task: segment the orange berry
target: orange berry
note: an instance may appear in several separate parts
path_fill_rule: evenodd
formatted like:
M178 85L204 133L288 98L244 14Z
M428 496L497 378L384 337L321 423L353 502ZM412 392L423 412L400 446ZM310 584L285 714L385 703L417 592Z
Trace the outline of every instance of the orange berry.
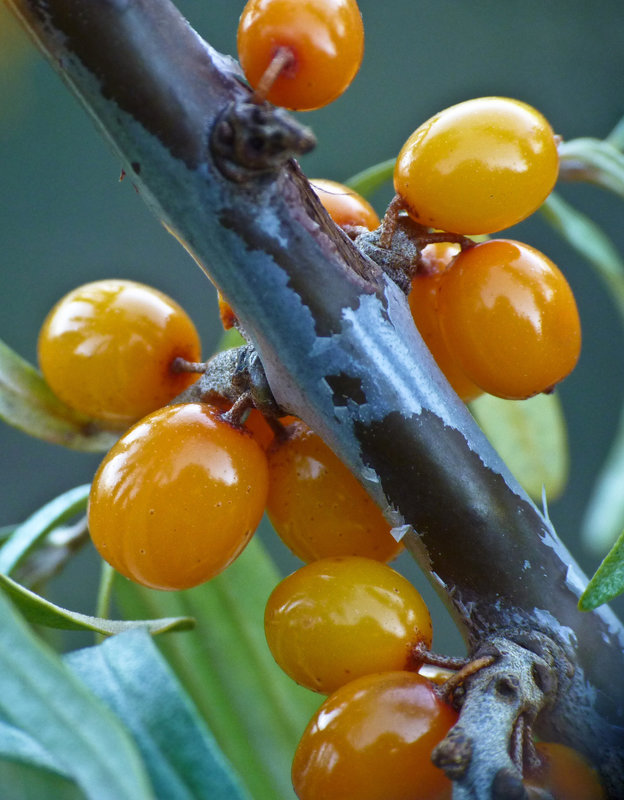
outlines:
M237 44L240 63L251 86L255 89L280 47L288 50L292 60L280 73L267 93L267 99L276 105L295 110L312 110L326 105L334 100L346 90L357 73L363 56L364 34L361 16L355 0L249 0L242 13L238 27Z
M219 291L218 294L218 305L221 322L224 330L229 330L234 327L237 319L235 313L230 305L223 297Z
M539 742L536 746L537 753L541 760L541 765L535 773L525 779L525 784L530 800L538 800L542 795L539 790L547 790L555 800L606 800L606 793L601 784L598 774L578 752L561 744L549 742Z
M482 390L471 381L462 371L456 361L449 352L441 332L438 313L438 294L442 275L447 268L449 263L458 251L458 246L445 244L428 245L423 252L423 269L413 277L409 298L410 309L415 323L424 341L441 370L455 391L464 402L469 402L482 394Z
M403 200L410 215L422 225L465 234L483 234L495 232L519 222L535 211L551 192L557 179L559 164L556 138L550 125L540 112L523 102L503 97L481 97L457 104L434 115L416 130L405 143L397 159L394 175L395 190Z
M390 535L390 526L377 506L352 474L323 441L301 421L287 427L284 437L276 439L268 452L270 481L267 511L275 529L282 540L302 561L312 561L331 556L344 555L358 555L385 561L394 558L403 547Z
M486 392L509 399L523 399L551 389L571 372L579 357L581 342L580 320L573 294L564 276L550 260L536 249L516 241L501 239L487 241L461 252L441 277L438 295L439 322L448 350L470 380Z
M366 199L348 187L335 181L323 179L311 179L310 182L321 202L331 218L339 226L360 226L372 231L380 226L380 220L374 209Z
M431 683L416 673L399 671L365 676L344 685L324 702L305 730L294 757L292 772L293 785L299 800L421 800L439 800L443 797L450 797L451 784L442 771L431 763L431 753L456 721L458 715L437 696Z
M49 313L39 334L38 355L42 373L55 394L74 409L101 420L125 426L167 403L197 379L197 374L172 372L170 365L177 355L189 361L200 361L200 341L194 325L182 308L170 298L153 288L131 281L112 279L89 283L74 290L61 299Z
M270 650L278 664L293 680L314 691L329 694L350 680L375 672L415 669L422 663L417 653L417 647L430 648L432 640L431 618L424 600L409 581L385 564L366 558L349 556L323 559L304 566L278 584L269 598L265 612L265 631Z
M89 530L94 543L103 558L126 577L151 588L174 590L192 587L217 575L235 559L248 543L263 514L268 486L268 474L265 454L250 434L223 419L219 411L207 405L191 403L166 407L154 412L136 424L115 444L98 469L91 488L88 513Z

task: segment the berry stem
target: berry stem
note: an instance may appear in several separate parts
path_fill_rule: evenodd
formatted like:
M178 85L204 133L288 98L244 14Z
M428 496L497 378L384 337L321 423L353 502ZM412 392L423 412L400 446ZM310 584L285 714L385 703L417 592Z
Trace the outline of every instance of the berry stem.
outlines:
M287 47L282 46L278 47L269 64L259 81L252 98L259 103L265 102L267 96L272 86L283 71L290 66L294 64L295 58L291 49Z

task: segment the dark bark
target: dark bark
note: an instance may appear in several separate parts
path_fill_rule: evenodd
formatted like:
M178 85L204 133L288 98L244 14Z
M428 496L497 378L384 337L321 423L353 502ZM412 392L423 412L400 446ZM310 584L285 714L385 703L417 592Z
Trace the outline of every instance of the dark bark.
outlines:
M311 145L308 136L284 115L269 116L262 129L265 140L282 144L254 162L245 125L235 113L249 96L234 62L206 46L167 0L9 0L112 143L144 200L186 246L233 307L261 357L276 402L311 424L354 471L396 526L406 525L405 543L447 601L472 650L503 637L525 649L528 664L536 647L540 658L546 640L553 683L537 721L537 732L585 751L599 765L622 763L624 712L624 637L621 624L606 607L587 615L576 608L585 580L548 521L519 487L437 369L415 329L403 293L331 223L294 162L283 159ZM610 797L624 797L624 769L606 766L613 782ZM487 797L487 788L461 797Z

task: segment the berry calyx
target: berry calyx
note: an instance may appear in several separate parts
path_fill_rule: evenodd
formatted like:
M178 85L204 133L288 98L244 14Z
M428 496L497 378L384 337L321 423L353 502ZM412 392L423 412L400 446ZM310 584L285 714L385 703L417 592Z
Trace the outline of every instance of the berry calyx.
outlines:
M371 559L350 556L323 559L304 566L278 584L267 601L264 622L268 645L277 663L296 682L314 691L329 694L353 679L376 672L400 670L418 670L421 664L419 649L429 649L432 641L431 619L427 607L419 593L408 580L387 565Z
M431 763L431 753L456 721L458 715L439 698L430 682L419 674L399 671L365 676L342 686L323 703L305 730L294 757L292 772L293 785L299 800L412 800L439 800L450 796L451 784L442 771Z
M312 110L328 104L345 91L357 73L363 56L364 34L361 16L355 0L249 0L240 17L237 38L239 60L249 83L255 89L261 86L262 95L273 104L294 110ZM276 56L279 61L277 74L263 81Z
M75 289L62 298L48 314L39 335L38 355L41 372L56 395L74 409L103 421L125 427L150 412L165 405L197 379L197 374L175 371L170 367L177 356L193 362L200 361L200 344L197 332L190 318L176 302L158 290L133 281L110 279L90 283Z
M439 322L448 350L470 380L486 392L508 399L524 399L551 389L571 372L579 358L581 342L580 320L572 291L564 276L552 261L535 248L513 240L500 239L483 242L461 252L441 277L438 295Z
M100 465L91 487L88 514L90 535L101 556L126 577L151 588L171 590L188 588L208 580L221 572L239 555L249 541L263 514L268 486L266 455L250 434L224 420L219 411L205 404L191 403L165 407L142 419L117 442Z
M358 555L386 562L395 557L403 547L390 535L390 526L375 503L352 474L324 442L301 421L287 427L283 436L276 438L268 452L270 482L267 511L276 532L293 553L306 562L332 556Z
M365 227L369 230L375 230L380 224L380 220L374 209L366 199L346 186L338 182L325 179L311 179L310 183L329 215L336 224L342 227L349 226Z
M399 153L394 172L395 190L411 216L422 225L463 234L486 234L496 232L523 220L539 207L554 187L558 174L559 162L556 138L550 125L540 112L525 103L505 97L482 97L454 105L431 117L410 136Z

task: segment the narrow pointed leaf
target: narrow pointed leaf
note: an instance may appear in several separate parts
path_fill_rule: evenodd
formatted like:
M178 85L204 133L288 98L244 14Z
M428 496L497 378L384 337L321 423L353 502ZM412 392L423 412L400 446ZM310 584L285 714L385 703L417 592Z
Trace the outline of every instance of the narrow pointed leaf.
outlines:
M612 191L621 197L624 197L624 156L611 141L587 137L582 137L562 143L559 148L561 177L568 180L582 180Z
M154 796L134 743L120 723L106 707L62 662L57 655L38 639L18 616L9 601L0 593L0 713L5 720L36 739L66 774L71 776L90 800L154 800Z
M579 608L584 611L590 611L607 602L624 592L624 533L623 531L614 546L603 561L589 583L579 602Z
M581 530L585 544L594 551L604 553L616 540L624 527L624 407L621 414L618 430L606 460L600 472L587 507Z
M53 771L64 777L69 777L69 775L35 738L25 733L20 729L0 720L0 759L16 761Z
M145 631L130 631L108 640L101 645L74 652L66 656L66 663L124 722L137 743L149 772L157 797L169 800L247 800L247 795L173 674Z
M477 421L514 475L530 496L539 501L544 488L549 501L556 498L564 488L568 476L569 459L566 426L558 395L554 393L548 395L542 394L523 401L505 400L488 395L483 395L471 403L470 408Z
M0 549L0 573L9 574L18 566L34 546L52 530L86 509L90 486L86 484L72 489L55 498L37 511L23 523L15 528L12 534L4 543Z
M0 587L19 608L25 618L32 623L59 629L92 631L102 635L113 635L137 628L142 629L153 635L173 631L190 630L194 625L194 619L187 617L179 617L139 620L111 620L87 615L65 609L52 603L21 585L7 576L0 573Z
M276 665L265 642L263 620L265 602L280 576L256 535L241 556L221 575L201 586L184 592L168 593L151 591L127 582L116 582L117 600L128 616L144 616L188 614L197 618L197 628L189 634L161 639L159 645L194 700L224 752L241 776L253 797L275 800L294 800L295 796L290 783L290 766L296 745L309 719L321 702L321 698L295 684Z
M89 452L107 451L114 443L119 435L102 429L97 422L69 408L53 394L39 372L4 343L0 341L0 418L10 425L38 438L73 449Z

